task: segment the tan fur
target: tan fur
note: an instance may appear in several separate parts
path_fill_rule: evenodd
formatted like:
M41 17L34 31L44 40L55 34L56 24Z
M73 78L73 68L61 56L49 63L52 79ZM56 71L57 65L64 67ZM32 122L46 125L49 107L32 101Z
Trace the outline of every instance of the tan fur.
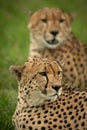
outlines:
M10 71L16 76L18 83L18 98L17 107L13 116L13 124L16 130L61 130L59 129L66 130L86 130L87 128L87 93L85 92L74 91L66 93L65 94L62 90L62 69L60 65L56 62L51 60L41 59L32 59L27 62L23 65L14 65L10 67Z
M67 82L70 86L79 87L81 91L82 90L87 90L87 50L87 45L84 44L77 40L72 33L71 23L73 19L74 16L75 15L64 12L57 8L45 8L38 11L37 11L31 15L30 20L28 25L30 32L30 46L29 57L45 57L49 59L52 58L59 60L62 58L65 64L64 67L64 82Z

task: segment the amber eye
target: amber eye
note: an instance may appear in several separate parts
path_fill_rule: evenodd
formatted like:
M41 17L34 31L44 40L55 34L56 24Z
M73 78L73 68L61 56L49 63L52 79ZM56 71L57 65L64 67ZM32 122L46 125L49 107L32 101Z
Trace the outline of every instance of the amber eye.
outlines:
M40 75L45 76L47 75L46 72L39 72Z
M58 75L59 77L62 76L62 71L58 71Z
M43 18L45 19L41 19L42 22L47 23L47 19Z
M66 20L65 19L61 18L59 22L62 23Z

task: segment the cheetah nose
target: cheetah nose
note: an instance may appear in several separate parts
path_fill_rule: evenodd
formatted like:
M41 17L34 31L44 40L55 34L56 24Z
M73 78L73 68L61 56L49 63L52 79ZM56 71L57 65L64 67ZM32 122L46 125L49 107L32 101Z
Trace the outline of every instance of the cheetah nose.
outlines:
M56 36L59 32L55 30L52 30L50 33L54 36Z
M61 85L55 85L51 87L58 92L59 88L60 90Z

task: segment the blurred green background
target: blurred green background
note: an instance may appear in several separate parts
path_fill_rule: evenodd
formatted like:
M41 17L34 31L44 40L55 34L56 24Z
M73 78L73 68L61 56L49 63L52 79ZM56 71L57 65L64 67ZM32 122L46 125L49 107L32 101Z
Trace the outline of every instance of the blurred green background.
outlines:
M27 27L29 19L29 11L35 11L41 8L46 7L58 7L62 9L67 12L73 12L77 14L76 18L72 24L73 31L77 38L86 43L87 43L87 0L5 0L0 0L0 130L13 130L13 128L11 118L15 110L16 105L17 91L17 83L15 79L12 76L9 71L9 66L13 64L23 64L26 60L28 55L29 45L29 32Z

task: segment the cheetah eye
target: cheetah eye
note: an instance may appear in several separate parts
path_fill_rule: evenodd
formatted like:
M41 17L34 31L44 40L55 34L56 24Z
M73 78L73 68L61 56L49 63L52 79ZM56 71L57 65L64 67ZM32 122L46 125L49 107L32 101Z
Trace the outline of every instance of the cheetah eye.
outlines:
M39 72L40 75L45 76L47 75L46 72Z
M40 20L43 21L41 22L47 23L47 19L44 18Z
M62 76L62 71L58 71L58 75L59 77Z
M62 18L58 21L61 23L62 23L66 20Z

